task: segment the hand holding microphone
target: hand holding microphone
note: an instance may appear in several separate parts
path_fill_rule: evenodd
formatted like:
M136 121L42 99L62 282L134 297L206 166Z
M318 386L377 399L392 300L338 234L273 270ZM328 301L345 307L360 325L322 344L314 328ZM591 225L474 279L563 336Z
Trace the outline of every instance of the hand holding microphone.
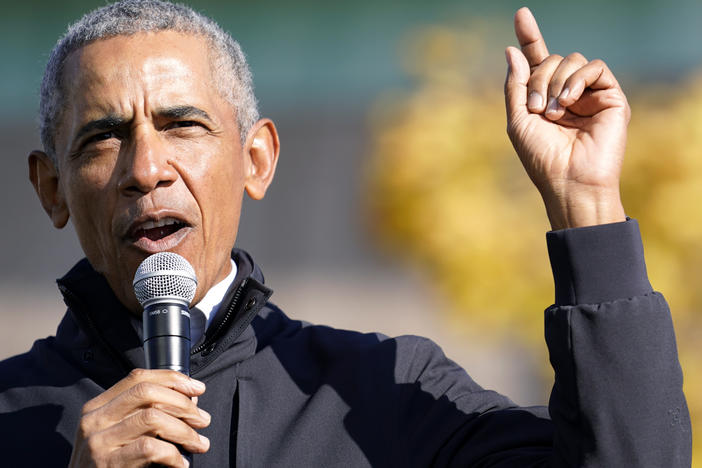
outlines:
M152 463L173 467L186 467L189 463L179 451L178 446L192 453L203 453L209 449L209 440L195 431L210 425L210 415L198 408L192 398L204 394L205 384L188 377L190 343L188 305L194 296L196 283L194 271L186 260L175 254L163 252L148 257L140 266L134 281L136 294L144 308L144 345L148 370L136 369L112 387L84 405L70 463L70 467L135 466L147 466Z

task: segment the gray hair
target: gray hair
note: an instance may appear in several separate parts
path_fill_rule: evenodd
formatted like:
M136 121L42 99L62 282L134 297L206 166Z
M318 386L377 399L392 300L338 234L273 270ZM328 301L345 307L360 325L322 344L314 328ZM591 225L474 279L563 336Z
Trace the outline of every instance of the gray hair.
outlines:
M125 0L99 8L89 13L69 27L52 51L44 75L41 87L39 118L41 140L47 154L56 162L55 133L64 111L66 92L63 73L67 58L73 52L97 40L120 36L127 36L142 32L174 31L203 37L208 43L212 57L210 58L217 89L226 100L232 104L235 109L242 145L249 130L259 118L257 103L253 90L252 77L244 55L238 43L214 21L181 4L174 4L159 0Z

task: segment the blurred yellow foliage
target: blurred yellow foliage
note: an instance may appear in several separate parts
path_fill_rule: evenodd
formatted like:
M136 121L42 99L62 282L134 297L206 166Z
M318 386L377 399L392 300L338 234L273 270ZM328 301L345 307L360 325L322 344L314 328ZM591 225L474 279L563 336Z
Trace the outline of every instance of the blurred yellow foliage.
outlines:
M418 81L410 91L389 93L379 98L371 114L371 127L374 131L372 153L368 163L366 199L369 226L384 249L424 270L443 297L453 302L448 318L458 324L496 337L517 336L536 353L544 354L542 310L553 301L553 287L544 238L549 226L539 195L526 176L506 136L502 89L504 69L489 58L502 55L501 49L481 41L481 28L459 29L433 26L410 37L406 57L407 69ZM693 420L695 465L702 462L702 354L697 345L702 337L702 210L702 77L694 77L683 85L643 87L628 95L633 112L622 185L626 213L640 221L651 283L664 293L672 308L685 378L685 389Z

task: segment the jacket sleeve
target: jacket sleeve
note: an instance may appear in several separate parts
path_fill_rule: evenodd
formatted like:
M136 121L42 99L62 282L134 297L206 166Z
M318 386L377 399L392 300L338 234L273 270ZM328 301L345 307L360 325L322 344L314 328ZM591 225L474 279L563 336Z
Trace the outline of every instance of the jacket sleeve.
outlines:
M545 311L545 333L551 362L555 372L555 380L549 404L549 412L555 426L553 464L557 466L602 467L608 466L647 467L689 467L691 463L691 431L689 414L682 388L682 371L679 363L671 315L663 296L652 290L647 277L638 225L633 219L621 223L549 232L547 239L556 288L556 304Z
M461 368L445 357L438 346L428 341L398 341L398 356L412 356L399 362L407 364L400 375L417 384L406 401L398 433L408 433L402 447L412 447L411 458L397 466L569 467L689 467L691 462L691 432L689 415L682 389L682 373L678 360L672 321L666 302L659 293L653 292L647 278L640 235L636 221L629 220L622 223L550 232L547 239L556 287L556 303L545 311L545 333L555 380L548 407L520 408L504 396L480 388Z

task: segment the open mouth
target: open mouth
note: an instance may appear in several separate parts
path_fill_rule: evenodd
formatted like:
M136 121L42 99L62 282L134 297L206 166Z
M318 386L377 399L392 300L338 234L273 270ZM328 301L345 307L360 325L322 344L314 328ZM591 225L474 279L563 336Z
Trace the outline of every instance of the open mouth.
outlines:
M130 231L129 236L134 243L139 247L146 250L155 252L172 248L182 240L190 229L188 224L178 219L170 217L166 217L158 220L149 220L136 224Z
M132 237L137 239L142 238L146 238L153 241L156 241L166 237L187 226L182 222L173 218L165 218L158 221L148 221L142 224L135 229Z

